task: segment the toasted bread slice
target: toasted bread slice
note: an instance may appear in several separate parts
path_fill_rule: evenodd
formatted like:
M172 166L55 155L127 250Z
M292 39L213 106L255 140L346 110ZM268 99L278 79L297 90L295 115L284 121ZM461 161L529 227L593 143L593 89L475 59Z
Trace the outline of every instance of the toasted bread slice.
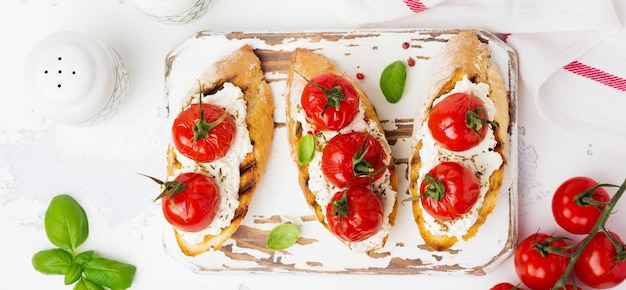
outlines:
M217 234L207 235L200 239L184 239L184 232L174 229L174 233L178 244L183 253L190 256L194 256L210 250L219 250L222 245L237 229L247 213L249 204L263 174L269 156L274 130L273 112L274 108L272 96L262 70L260 60L249 45L244 45L228 56L217 62L203 75L198 80L200 85L191 89L188 95L178 107L170 107L171 113L177 114L191 104L193 98L200 94L209 95L222 88L225 83L231 83L242 90L246 106L246 115L245 120L253 150L247 154L239 166L239 180L238 205L229 224ZM183 161L177 153L172 144L167 149L167 169L168 179L172 179L182 170L192 170L203 172L205 164L198 163L190 166Z
M439 55L434 60L433 72L426 98L425 111L415 120L412 153L409 159L409 191L412 196L418 196L420 186L425 174L439 161L446 159L459 160L470 168L481 168L491 163L497 163L487 176L478 175L481 182L481 197L468 215L460 217L467 226L457 227L454 223L463 224L459 221L445 222L435 220L424 211L418 198L413 201L413 214L421 235L427 245L438 251L445 250L451 247L461 239L467 240L475 236L495 206L502 183L506 166L506 149L510 124L509 105L509 97L499 70L490 60L490 52L488 46L480 41L474 31L462 31L449 40ZM482 143L485 149L477 154L475 158L459 157L463 153L454 153L442 148L425 148L438 145L425 135L430 134L427 128L426 122L434 101L441 96L454 90L457 83L461 82L465 78L474 84L488 84L487 98L492 101L496 112L491 117L496 126L491 132L493 142L488 145Z
M306 134L306 120L297 114L302 114L300 99L304 88L308 80L324 72L330 72L341 75L337 70L333 61L322 55L303 48L297 48L294 52L290 68L288 74L286 92L285 91L288 135L292 157L297 164L297 153L301 138ZM395 222L397 207L397 191L398 181L394 165L389 167L389 174L386 187L388 189L386 193L376 192L382 199L384 209L385 221L380 234L362 242L354 243L342 242L355 251L360 252L371 253L383 247L388 237L389 230ZM299 182L307 202L313 210L317 219L330 231L325 215L326 204L320 204L316 198L316 194L309 188L309 182L312 177L309 170L309 166L319 166L312 163L308 165L298 165L299 173ZM365 118L370 120L378 133L376 137L381 143L389 155L390 160L389 164L393 164L389 145L385 137L384 132L373 106L366 95L352 79L348 78L357 91L360 98L360 110L364 111ZM324 141L319 139L317 143L323 147ZM316 154L321 154L321 148L318 148Z

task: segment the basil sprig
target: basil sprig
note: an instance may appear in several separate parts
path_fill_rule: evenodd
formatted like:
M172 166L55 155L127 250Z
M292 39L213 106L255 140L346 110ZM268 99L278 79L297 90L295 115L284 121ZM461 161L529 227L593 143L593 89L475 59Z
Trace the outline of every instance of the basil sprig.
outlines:
M407 70L405 65L402 61L398 60L388 65L383 71L380 78L379 84L382 91L384 95L388 102L393 103L397 103L402 96L404 91L407 75Z
M299 239L300 235L300 229L297 225L290 223L283 223L273 228L267 238L266 243L266 248L274 250L282 250L291 247Z
M100 257L95 257L94 251L77 252L78 247L84 243L89 234L88 221L85 211L75 199L68 195L58 195L52 199L44 217L44 226L47 236L51 243L60 248L44 250L34 254L31 261L34 269L44 274L65 275L64 284L69 285L74 284L74 290L126 289L131 286L136 270L135 266Z

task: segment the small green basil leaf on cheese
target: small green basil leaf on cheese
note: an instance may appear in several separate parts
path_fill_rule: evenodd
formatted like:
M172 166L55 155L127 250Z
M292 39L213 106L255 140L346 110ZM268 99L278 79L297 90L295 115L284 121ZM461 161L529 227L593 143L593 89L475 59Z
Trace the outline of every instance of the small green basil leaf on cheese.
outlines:
M75 199L68 195L58 195L52 199L45 214L44 221L44 225L47 237L55 246L73 251L77 248L87 239L89 232L87 216L84 210Z
M300 235L300 229L298 226L291 223L285 223L274 227L268 236L266 242L266 248L274 250L282 250L291 247L299 239Z
M315 153L315 140L314 136L310 134L307 134L302 137L298 148L297 161L298 165L303 166L309 164L313 158Z
M406 82L407 72L405 64L399 60L393 62L386 67L381 74L380 81L380 87L384 95L388 102L393 103L397 103L401 98L403 94Z

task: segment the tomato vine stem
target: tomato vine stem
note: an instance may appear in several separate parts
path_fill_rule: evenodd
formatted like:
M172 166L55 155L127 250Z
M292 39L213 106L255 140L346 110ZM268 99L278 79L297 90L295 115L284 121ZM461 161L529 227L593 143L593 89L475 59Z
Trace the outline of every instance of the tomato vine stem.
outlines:
M483 125L490 125L492 129L497 128L497 124L487 119L487 113L485 109L481 107L477 107L476 109L472 110L468 108L468 110L465 115L467 128L471 129L474 133L478 135L481 140L483 137L479 131Z
M611 236L611 234L607 232L605 225L608 218L612 212L616 204L626 190L626 178L619 187L615 194L611 198L602 211L601 215L589 234L582 240L576 250L571 255L571 259L566 268L563 274L553 287L552 290L565 289L565 284L576 262L584 249L589 243L593 237L598 231L602 231L606 232L607 236ZM602 184L592 188L594 190L599 186L608 186L617 187L614 185ZM615 245L616 241L611 240Z
M355 177L359 177L365 175L371 174L374 170L374 166L364 159L369 149L367 146L367 136L361 147L359 147L352 158L353 168L353 172Z
M194 136L193 139L196 142L200 140L208 137L209 133L213 128L217 126L223 121L224 121L228 114L227 110L216 120L212 122L207 122L202 101L202 95L200 95L198 99L199 100L200 118L195 120L195 124L193 127Z

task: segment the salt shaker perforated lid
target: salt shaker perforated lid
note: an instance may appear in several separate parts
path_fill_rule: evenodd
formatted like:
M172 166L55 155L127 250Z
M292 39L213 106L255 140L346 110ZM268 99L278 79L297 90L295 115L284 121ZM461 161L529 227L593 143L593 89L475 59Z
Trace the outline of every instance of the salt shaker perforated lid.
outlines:
M113 114L123 102L127 96L128 76L126 69L120 57L115 50L92 37L78 32L70 31L64 31L55 33L46 37L32 50L26 63L25 72L25 87L37 109L52 119L62 123L88 125L97 123Z

